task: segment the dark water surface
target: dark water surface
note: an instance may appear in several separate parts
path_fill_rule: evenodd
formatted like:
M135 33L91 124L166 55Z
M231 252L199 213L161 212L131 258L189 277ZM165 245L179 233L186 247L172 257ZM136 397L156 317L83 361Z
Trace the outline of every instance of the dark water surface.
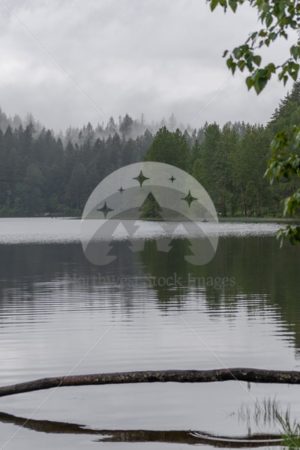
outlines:
M203 369L238 366L279 369L300 369L300 294L299 249L288 246L280 249L273 232L263 233L257 224L257 233L239 233L234 234L234 225L230 225L232 233L223 233L216 256L207 266L195 267L185 262L183 256L188 250L184 239L176 240L169 254L157 253L154 242L147 241L143 252L133 255L125 242L114 245L117 261L101 268L93 266L86 261L79 242L57 242L48 238L42 243L29 239L19 244L7 221L0 231L0 386L46 376L113 371L157 369ZM234 382L189 385L167 384L64 388L0 399L0 449L7 449L143 449L191 448L178 431L200 430L234 435L278 430L278 424L255 415L255 403L276 402L284 410L290 406L292 416L300 420L300 387L257 385ZM117 434L108 437L108 432L97 434L96 430L118 430ZM26 424L20 418L35 419ZM147 430L170 433L146 433Z

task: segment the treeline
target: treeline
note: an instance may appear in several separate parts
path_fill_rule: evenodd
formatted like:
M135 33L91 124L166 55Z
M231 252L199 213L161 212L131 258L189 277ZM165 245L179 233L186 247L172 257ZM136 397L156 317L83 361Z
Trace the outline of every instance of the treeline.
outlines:
M135 139L124 140L116 133L105 140L97 139L93 142L86 138L82 144L74 144L70 141L65 145L60 137L55 137L51 131L43 129L37 136L33 125L29 124L24 129L22 126L14 130L9 126L5 132L0 131L0 216L59 215L80 215L83 207L89 195L99 182L103 178L121 166L142 160L153 139L151 133L147 132Z
M215 123L206 125L191 135L187 132L182 134L179 130L175 133L171 133L165 128L161 129L157 134L146 156L147 160L154 160L173 164L186 170L194 176L206 189L212 198L220 215L225 216L275 216L279 217L282 213L282 199L294 191L295 185L290 182L271 186L268 179L264 177L270 155L270 144L275 134L281 130L290 128L296 124L300 125L300 82L296 82L292 90L281 103L266 126L241 123L227 124L222 127Z
M136 121L127 115L116 123L112 118L106 125L99 125L94 128L89 124L81 130L70 129L63 135L56 135L31 119L24 123L17 117L9 119L0 111L0 216L62 215L79 215L90 193L103 178L119 167L145 159L166 162L186 170L198 179L210 194L220 215L227 216L279 216L282 210L281 199L294 188L289 184L271 186L267 180L263 177L270 154L270 144L273 134L281 129L300 123L300 83L296 83L292 91L281 103L267 126L253 125L242 123L228 124L222 127L216 124L208 124L197 130L189 128L176 130L176 119L172 116L167 123L160 123L161 128L156 132L154 125L146 125L143 119Z
M164 128L158 132L150 149L146 156L150 160L157 160L163 162L169 162L188 171L203 185L210 195L214 202L218 213L223 216L251 216L274 215L279 214L280 210L278 188L271 187L269 183L264 177L267 161L269 157L270 133L262 126L255 126L242 124L228 124L221 128L218 124L207 124L200 132L195 140L180 132L172 133L173 144L170 143L170 132ZM180 151L171 151L172 146Z

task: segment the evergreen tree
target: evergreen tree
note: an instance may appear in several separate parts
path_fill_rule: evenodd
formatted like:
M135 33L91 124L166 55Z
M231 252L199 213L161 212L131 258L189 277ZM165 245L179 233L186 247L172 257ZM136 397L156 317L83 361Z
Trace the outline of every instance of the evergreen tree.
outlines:
M270 120L269 126L273 133L285 128L289 129L294 125L300 125L300 80L294 83L292 90L280 103L279 107L275 111Z
M87 186L87 176L85 166L81 163L77 163L73 168L69 182L67 186L66 193L66 198L69 204L73 208L78 209L82 209L84 203L87 199L86 184Z
M173 165L182 169L187 170L189 166L190 152L188 145L181 131L178 129L174 133L167 130L168 128L164 127L159 130L154 139L153 142L148 151L145 158L148 161L152 161L161 162Z

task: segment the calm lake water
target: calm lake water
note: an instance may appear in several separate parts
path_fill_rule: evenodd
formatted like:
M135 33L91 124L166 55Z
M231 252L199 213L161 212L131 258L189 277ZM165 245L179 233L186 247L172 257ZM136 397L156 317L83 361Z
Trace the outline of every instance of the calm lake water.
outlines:
M0 386L48 376L85 373L155 369L203 369L227 367L249 367L300 370L300 290L299 249L286 245L281 249L274 236L279 226L275 224L219 224L211 231L220 235L218 250L213 260L205 266L191 266L184 259L187 249L184 239L176 239L170 253L157 253L154 240L150 240L158 224L145 223L141 237L147 238L144 250L133 255L125 241L113 244L118 259L109 265L101 267L91 265L85 258L79 241L80 221L51 219L1 219L0 224ZM279 430L278 425L265 417L257 417L255 403L276 402L284 412L289 405L292 417L300 419L300 386L258 385L235 382L209 384L156 384L67 388L24 394L0 399L0 448L13 450L64 449L185 449L192 448L177 431L197 430L230 435L236 435ZM24 423L23 418L32 419Z

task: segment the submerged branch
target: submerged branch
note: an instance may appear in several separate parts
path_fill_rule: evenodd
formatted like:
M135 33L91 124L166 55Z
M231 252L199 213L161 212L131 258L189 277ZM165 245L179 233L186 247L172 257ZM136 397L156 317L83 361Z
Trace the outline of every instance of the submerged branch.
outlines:
M284 371L246 368L233 368L231 369L199 370L178 370L156 371L121 372L115 373L105 373L81 375L76 375L61 377L45 378L18 384L0 387L0 397L53 388L72 386L97 385L127 384L144 383L164 383L168 382L181 383L197 383L206 382L237 381L261 383L300 384L300 371Z

